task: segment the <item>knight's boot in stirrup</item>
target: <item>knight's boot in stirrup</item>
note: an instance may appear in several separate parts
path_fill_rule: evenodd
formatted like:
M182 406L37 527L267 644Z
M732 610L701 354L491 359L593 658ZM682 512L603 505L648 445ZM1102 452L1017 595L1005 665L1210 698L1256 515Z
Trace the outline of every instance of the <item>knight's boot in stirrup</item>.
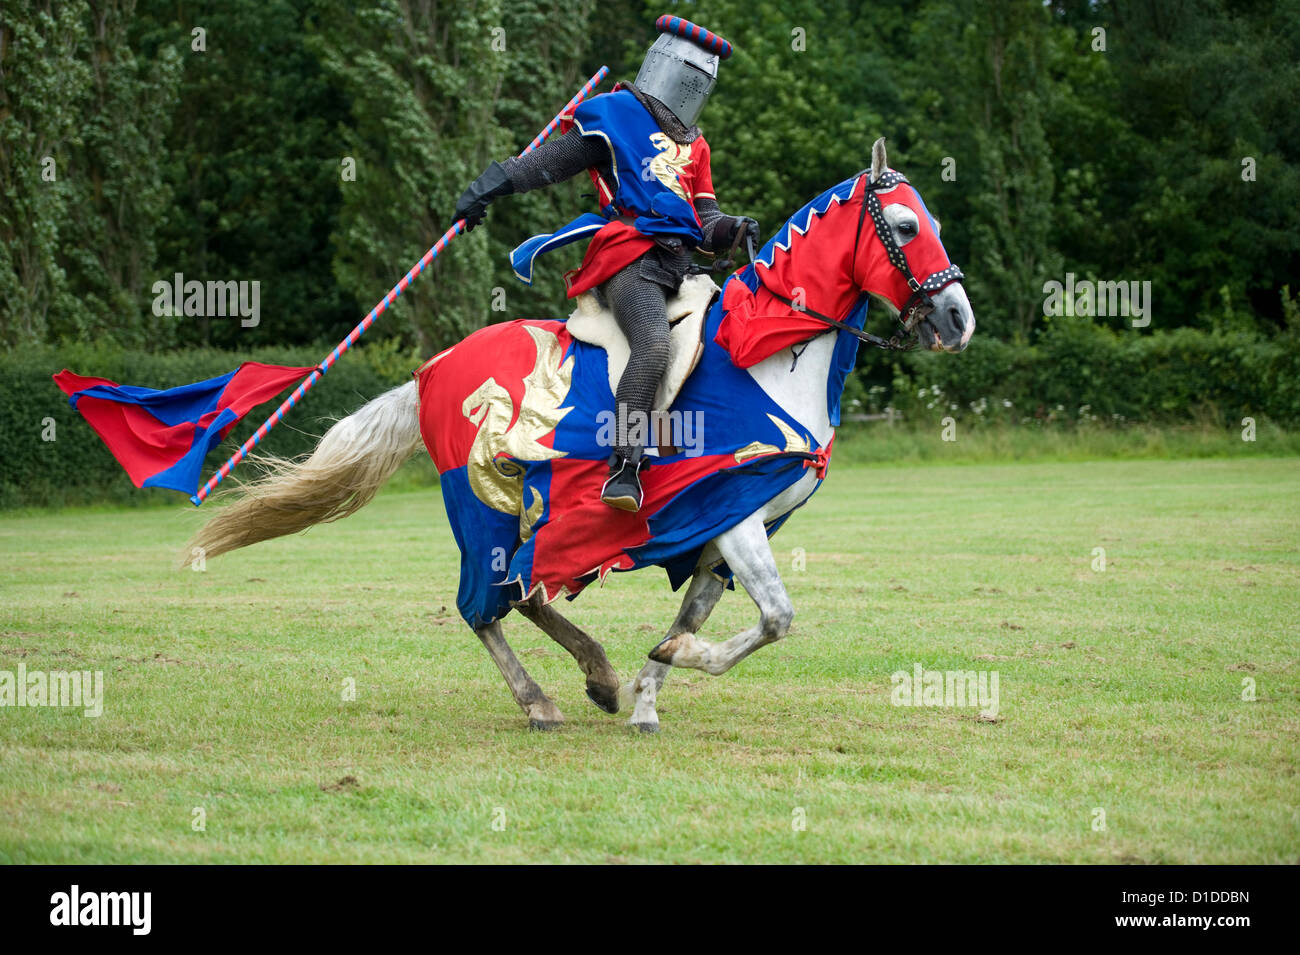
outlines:
M610 457L610 474L602 490L601 498L603 502L614 508L630 512L637 512L642 505L643 496L638 474L643 462L641 449L637 448L629 451L615 451Z

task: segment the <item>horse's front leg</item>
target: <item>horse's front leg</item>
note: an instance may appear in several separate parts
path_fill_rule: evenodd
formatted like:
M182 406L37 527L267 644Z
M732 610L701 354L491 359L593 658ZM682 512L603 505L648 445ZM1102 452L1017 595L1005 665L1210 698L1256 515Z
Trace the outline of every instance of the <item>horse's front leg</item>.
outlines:
M781 580L771 550L760 512L716 538L714 542L726 563L759 608L760 618L757 625L719 644L711 644L698 638L690 631L667 637L649 654L653 661L674 666L700 669L714 675L724 673L755 650L782 638L788 632L793 616L793 606Z
M725 583L714 575L707 567L718 557L713 548L708 547L696 569L676 619L669 629L666 641L682 634L692 634L704 624L725 589ZM643 668L636 679L628 686L636 702L629 723L643 732L658 732L659 724L656 708L657 693L661 689L671 666L652 658Z

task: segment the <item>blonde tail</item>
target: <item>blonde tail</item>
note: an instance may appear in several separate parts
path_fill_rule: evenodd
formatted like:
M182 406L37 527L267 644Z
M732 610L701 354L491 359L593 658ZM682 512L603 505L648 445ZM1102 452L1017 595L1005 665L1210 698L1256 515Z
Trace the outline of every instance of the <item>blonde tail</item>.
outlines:
M299 461L272 457L258 458L266 472L255 481L242 487L238 499L221 509L196 533L182 559L188 564L199 553L205 558L348 516L368 503L404 461L420 447L419 401L414 380L380 396L332 426L309 456Z

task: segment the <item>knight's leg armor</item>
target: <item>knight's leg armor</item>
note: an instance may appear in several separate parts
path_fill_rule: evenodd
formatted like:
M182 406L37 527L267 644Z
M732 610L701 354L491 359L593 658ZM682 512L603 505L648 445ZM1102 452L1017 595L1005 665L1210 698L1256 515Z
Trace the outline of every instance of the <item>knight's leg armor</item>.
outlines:
M655 394L668 364L670 348L665 286L643 276L640 262L634 262L607 280L602 289L629 344L630 356L618 386L616 397L616 445L610 458L610 475L602 492L602 500L614 507L629 511L639 510L642 496L638 473L642 462L643 444L633 439L646 433Z

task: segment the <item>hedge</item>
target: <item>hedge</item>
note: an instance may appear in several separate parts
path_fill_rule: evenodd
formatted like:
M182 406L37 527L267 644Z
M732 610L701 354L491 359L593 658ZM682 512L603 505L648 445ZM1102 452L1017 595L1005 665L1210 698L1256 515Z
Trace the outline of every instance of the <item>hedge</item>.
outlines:
M858 375L851 377L845 399L849 412L896 409L906 421L929 423L948 414L1021 424L1071 425L1086 422L1174 424L1199 421L1238 427L1242 417L1270 420L1289 432L1300 417L1300 328L1266 338L1250 332L1210 332L1188 328L1164 332L1117 331L1076 320L1049 321L1032 345L1019 345L977 335L961 356L913 352L901 356L863 349ZM0 471L0 508L75 503L108 499L134 504L183 499L166 490L137 491L50 377L64 367L130 384L170 387L230 371L243 359L290 365L315 365L325 348L260 348L238 355L209 349L159 355L83 344L66 347L28 346L0 356L0 441L5 453ZM383 341L364 345L338 363L285 422L264 441L263 449L283 456L309 451L331 420L345 415L382 391L406 380L421 358ZM207 464L213 468L262 421L269 404L244 420ZM52 418L55 441L42 440Z
M1239 423L1242 417L1268 419L1290 431L1300 419L1300 332L1294 329L1270 338L1247 332L1210 332L1189 328L1153 333L1119 331L1069 319L1049 322L1033 344L1027 346L976 337L960 356L913 352L894 362L889 387L880 388L881 358L868 356L867 378L877 383L873 393L868 386L866 404L889 403L906 418L930 419L940 412L957 416L1001 416L1009 422L1106 421L1114 423L1179 424L1194 420Z

